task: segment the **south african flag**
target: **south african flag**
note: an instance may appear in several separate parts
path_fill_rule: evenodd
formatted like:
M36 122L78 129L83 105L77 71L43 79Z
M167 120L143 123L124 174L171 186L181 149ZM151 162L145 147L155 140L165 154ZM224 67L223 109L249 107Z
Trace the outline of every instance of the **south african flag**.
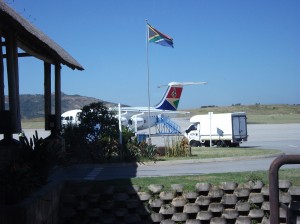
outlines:
M149 42L159 44L163 46L172 47L173 49L173 39L170 37L162 33L151 26L152 25L147 24L148 28L148 40Z

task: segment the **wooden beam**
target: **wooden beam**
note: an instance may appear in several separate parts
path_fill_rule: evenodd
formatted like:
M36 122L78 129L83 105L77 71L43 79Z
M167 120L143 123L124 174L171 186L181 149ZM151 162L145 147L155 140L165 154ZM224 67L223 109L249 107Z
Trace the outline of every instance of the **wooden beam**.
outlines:
M43 61L51 64L55 64L56 63L52 60L51 56L49 56L42 52L38 52L38 50L33 50L34 46L31 46L31 48L20 42L18 42L18 46L25 52L26 52L30 55L35 57Z
M31 56L29 57L33 56L28 53L24 52L20 53L18 53L18 57L28 57ZM3 54L3 58L7 58L7 54Z
M49 123L51 121L49 120L51 113L51 64L44 62L44 101L45 121L45 130L51 130Z

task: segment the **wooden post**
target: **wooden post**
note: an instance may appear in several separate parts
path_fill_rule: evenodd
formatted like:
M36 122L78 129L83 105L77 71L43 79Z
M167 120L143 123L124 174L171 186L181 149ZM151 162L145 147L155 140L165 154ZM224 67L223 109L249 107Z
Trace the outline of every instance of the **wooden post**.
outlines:
M55 64L55 120L56 134L61 128L61 69L60 64Z
M5 109L5 101L4 84L4 66L3 62L4 58L3 57L3 53L2 49L3 45L2 41L2 37L0 35L0 111L4 111Z
M51 130L49 120L51 113L51 64L44 62L44 100L45 106L44 104L45 116L45 130Z
M13 40L13 48L14 46L13 53L14 54L13 56L15 60L14 61L14 68L15 74L14 72L15 80L15 86L14 90L15 98L15 111L16 115L15 119L16 125L16 133L20 133L22 132L21 121L20 105L19 88L19 75L18 56L18 50L17 41L15 37Z
M21 131L20 107L19 102L19 94L18 96L19 91L18 70L18 60L16 39L13 34L9 34L6 39L7 67L8 84L9 100L9 105L11 113L12 119L11 129L12 133L20 133Z

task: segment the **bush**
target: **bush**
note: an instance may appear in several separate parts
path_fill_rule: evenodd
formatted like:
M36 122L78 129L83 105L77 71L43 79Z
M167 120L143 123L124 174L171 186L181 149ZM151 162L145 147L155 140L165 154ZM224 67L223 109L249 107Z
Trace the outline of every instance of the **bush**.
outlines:
M20 154L20 157L8 165L0 171L0 175L1 197L0 204L12 204L18 202L38 189L47 183L48 177L51 170L54 166L60 164L64 156L64 146L59 140L59 143L53 139L51 140L39 138L37 132L29 141L25 135L20 135L20 140L22 147Z
M145 141L139 142L138 141L136 137L133 138L133 139L127 142L124 152L125 152L124 159L126 161L134 161L138 162L149 161L149 160L154 161L156 160L157 152L157 147L154 145L146 143Z
M80 124L76 125L68 125L62 129L62 136L64 137L66 144L66 148L68 155L68 157L76 163L97 162L105 161L109 160L114 156L118 154L119 148L118 137L119 139L118 121L115 117L115 114L111 111L102 103L98 102L99 103L92 103L88 105L83 107L80 116L79 115Z
M83 132L84 136L84 140L86 144L91 144L100 140L106 140L104 139L110 140L110 139L114 140L118 139L119 135L118 124L118 120L115 116L114 112L108 110L108 109L103 103L99 102L97 103L91 103L90 105L84 106L81 113L79 118L81 122L79 125L80 128Z
M165 156L170 157L181 157L190 156L191 153L189 144L187 138L179 136L178 136L171 139L171 144L170 141L165 142Z

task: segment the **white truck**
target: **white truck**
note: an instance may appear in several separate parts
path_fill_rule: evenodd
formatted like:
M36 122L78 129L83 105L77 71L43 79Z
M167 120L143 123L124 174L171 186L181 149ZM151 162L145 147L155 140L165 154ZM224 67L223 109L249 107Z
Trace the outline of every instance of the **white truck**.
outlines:
M203 146L208 146L215 145L219 147L238 147L243 141L247 141L248 136L247 129L247 118L245 112L223 113L218 114L214 114L211 112L205 115L196 115L190 118L190 122L192 123L185 132L185 137L187 137L189 141L190 146L194 147Z

